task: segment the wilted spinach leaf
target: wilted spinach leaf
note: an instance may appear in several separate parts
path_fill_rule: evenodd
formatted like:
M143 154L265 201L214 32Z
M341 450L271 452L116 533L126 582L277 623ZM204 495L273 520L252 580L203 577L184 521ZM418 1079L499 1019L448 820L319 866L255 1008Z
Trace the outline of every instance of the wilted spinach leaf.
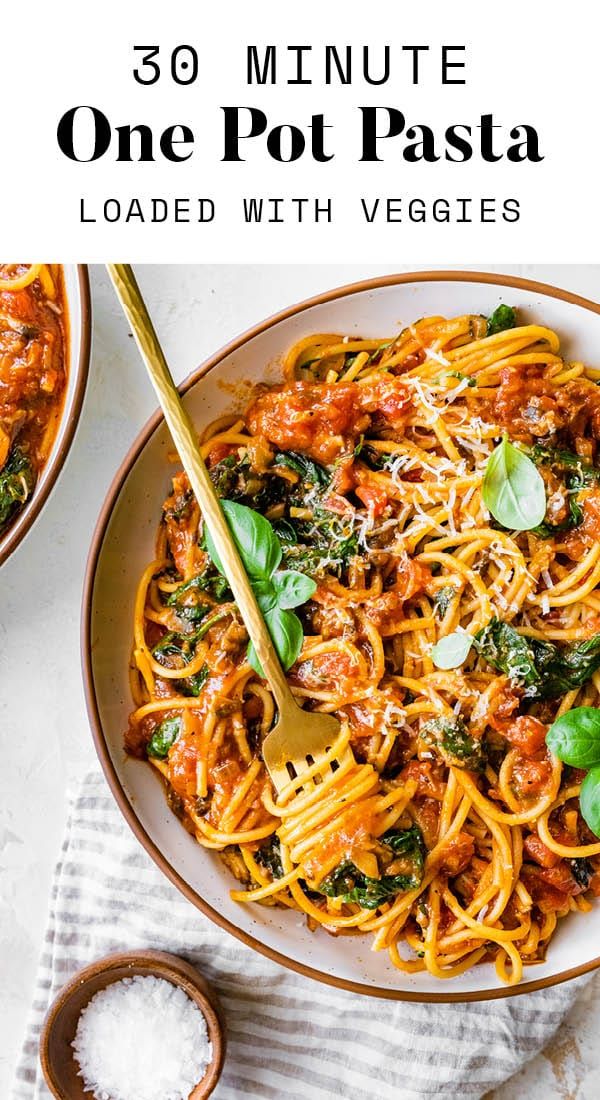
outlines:
M581 642L558 646L553 643L522 636L509 624L493 618L488 625L475 635L474 643L480 655L490 664L524 687L524 697L531 699L553 698L585 684L600 666L600 635Z
M273 834L257 851L255 855L256 862L271 872L274 879L281 878L284 873L281 858L280 842L277 835Z
M29 458L19 446L13 446L5 463L0 473L0 531L11 521L30 496L35 486L36 478L34 470Z
M434 599L434 608L436 613L440 619L444 618L452 600L456 594L456 590L452 585L441 587L437 592Z
M488 319L487 330L487 335L489 336L515 327L516 323L516 309L505 304L500 304Z
M380 842L388 846L397 858L405 857L410 866L405 873L391 875L385 874L378 878L369 877L361 872L351 860L345 860L320 883L319 892L330 897L341 897L343 901L355 903L366 909L376 909L382 902L400 892L415 888L420 884L423 872L425 848L421 832L418 826L414 825L405 830L395 829L390 830L380 838Z
M420 735L425 742L435 748L447 765L477 771L482 770L485 765L486 756L484 746L480 740L473 737L469 733L463 720L457 716L449 717L444 716L432 719L425 723L420 731Z
M300 475L303 481L310 485L319 486L324 486L330 483L330 475L326 469L307 456L298 452L289 451L277 454L275 461L275 465L284 465Z
M177 717L165 719L155 730L147 746L147 755L162 759L166 758L170 749L180 735L181 729L181 718Z

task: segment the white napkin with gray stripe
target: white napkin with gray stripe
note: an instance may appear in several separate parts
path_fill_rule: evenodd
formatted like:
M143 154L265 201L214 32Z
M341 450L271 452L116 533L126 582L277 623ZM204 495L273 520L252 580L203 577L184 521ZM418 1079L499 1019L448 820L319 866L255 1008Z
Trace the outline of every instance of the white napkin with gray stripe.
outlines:
M100 773L89 774L72 800L64 842L53 881L49 917L27 1033L13 1088L12 1100L46 1100L50 1095L43 1082L38 1060L38 1042L41 1025L49 1003L72 972L108 952L139 947L173 951L190 959L218 990L227 1025L228 1046L224 1072L214 1094L215 1100L308 1100L412 1100L434 1096L479 1097L515 1072L551 1040L586 978L505 1001L450 1005L427 1005L385 1001L340 991L290 972L247 948L199 913L160 873L127 827Z

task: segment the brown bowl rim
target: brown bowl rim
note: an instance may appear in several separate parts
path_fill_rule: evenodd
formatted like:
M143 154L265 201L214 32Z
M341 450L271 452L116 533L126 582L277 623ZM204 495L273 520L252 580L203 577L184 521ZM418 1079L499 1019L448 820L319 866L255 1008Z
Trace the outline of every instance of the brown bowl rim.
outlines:
M63 437L59 447L51 452L47 463L44 484L33 492L32 498L15 522L9 527L5 536L0 539L0 567L9 559L30 531L56 484L68 456L79 421L89 373L92 321L92 308L88 267L85 263L76 265L81 317L81 334L75 362L69 362L69 375L75 374L76 381L71 410ZM70 308L67 323L70 327Z
M180 956L167 952L149 949L111 953L98 959L75 972L59 991L49 1007L43 1023L39 1041L40 1063L45 1081L52 1094L60 1100L66 1100L53 1073L48 1052L50 1036L58 1015L75 991L101 974L128 966L146 967L148 972L166 979L182 987L184 981L193 986L201 1004L201 1009L206 1020L209 1040L213 1047L213 1056L204 1076L190 1095L190 1100L207 1100L216 1086L222 1072L226 1046L226 1036L217 999L209 983L195 966Z
M125 819L139 841L162 872L194 906L215 923L246 945L275 962L304 976L346 991L391 1000L422 1003L459 1003L501 999L545 989L588 973L600 966L600 957L546 978L524 982L518 985L456 993L449 991L440 993L390 989L331 975L300 962L262 943L254 936L237 927L205 901L172 866L144 829L126 795L111 759L100 720L92 670L91 614L96 569L106 530L119 493L134 463L163 418L160 408L150 417L125 456L107 492L93 535L85 571L81 623L81 645L82 671L87 711L96 750L108 784ZM178 389L183 395L215 366L250 340L281 322L310 308L361 292L410 283L433 282L468 282L523 290L564 301L600 315L600 304L550 284L502 273L440 269L393 274L353 282L313 296L274 314L236 337L190 373Z

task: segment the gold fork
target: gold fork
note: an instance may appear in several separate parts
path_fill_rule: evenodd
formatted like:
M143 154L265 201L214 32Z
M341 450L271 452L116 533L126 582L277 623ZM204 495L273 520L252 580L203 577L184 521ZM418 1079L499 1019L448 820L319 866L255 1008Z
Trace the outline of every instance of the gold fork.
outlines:
M321 764L340 734L340 723L332 715L304 711L294 699L220 505L219 500L200 452L196 433L173 380L131 266L127 264L108 264L107 268L120 302L130 324L180 458L213 540L225 574L275 700L278 712L276 723L263 742L262 756L278 793L294 778Z

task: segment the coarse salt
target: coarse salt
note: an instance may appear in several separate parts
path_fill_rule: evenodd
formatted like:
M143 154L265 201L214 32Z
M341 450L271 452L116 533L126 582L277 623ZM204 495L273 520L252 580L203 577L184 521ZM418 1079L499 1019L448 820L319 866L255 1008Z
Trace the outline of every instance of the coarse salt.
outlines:
M80 1015L73 1046L85 1088L91 1090L96 1100L187 1100L192 1089L201 1081L212 1058L212 1045L209 1041L205 1016L181 988L162 978L137 975L114 982L93 996Z

